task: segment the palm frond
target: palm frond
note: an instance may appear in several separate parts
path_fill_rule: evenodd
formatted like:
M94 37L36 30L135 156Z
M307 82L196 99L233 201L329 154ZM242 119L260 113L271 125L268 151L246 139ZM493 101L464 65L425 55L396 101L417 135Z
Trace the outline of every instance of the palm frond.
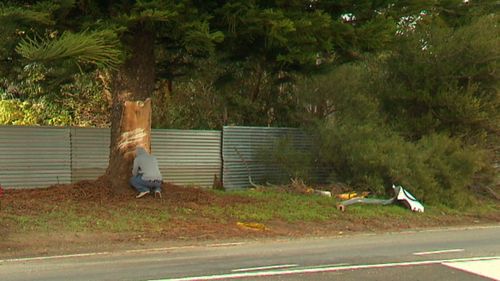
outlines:
M51 62L68 59L74 60L80 63L86 63L93 64L100 67L111 68L116 68L123 60L122 50L120 48L119 41L113 32L105 31L90 32L86 31L81 33L75 33L65 32L59 37L54 39L48 38L43 38L36 36L33 38L26 38L21 41L16 48L16 52L28 60L32 61L47 62Z

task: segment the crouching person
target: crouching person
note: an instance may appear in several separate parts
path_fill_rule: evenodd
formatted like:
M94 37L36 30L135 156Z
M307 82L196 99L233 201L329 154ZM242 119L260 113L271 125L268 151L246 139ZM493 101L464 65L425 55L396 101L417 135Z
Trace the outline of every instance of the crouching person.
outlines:
M162 175L161 175L156 157L151 155L142 147L136 147L135 156L134 163L133 161L132 178L130 179L130 183L138 192L136 198L140 198L152 192L154 192L155 197L161 198Z

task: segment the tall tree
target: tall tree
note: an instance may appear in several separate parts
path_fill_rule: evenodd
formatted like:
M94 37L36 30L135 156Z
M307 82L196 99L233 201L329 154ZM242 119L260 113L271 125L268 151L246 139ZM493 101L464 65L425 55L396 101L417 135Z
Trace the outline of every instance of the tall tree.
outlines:
M248 125L297 125L290 122L290 111L296 110L296 99L290 90L299 75L311 76L320 73L347 62L364 59L367 55L387 50L396 38L399 18L404 16L418 14L424 9L431 10L437 9L435 1L366 1L293 0L289 1L277 0L264 1L254 0L233 0L224 3L214 9L216 16L211 19L211 25L224 32L225 40L220 49L222 53L222 74L215 84L224 96L228 122L244 123Z
M378 62L378 66L384 70L378 72L381 76L373 75L375 83L372 90L379 95L383 108L392 124L409 139L415 140L436 132L445 133L452 136L462 138L464 142L482 145L496 143L499 132L499 113L500 101L498 93L499 79L497 68L499 60L499 15L487 13L470 21L461 22L456 19L449 25L443 25L441 19L430 24L420 25L411 32L403 36L388 56Z
M158 74L170 79L179 74L177 68L192 62L192 58L214 52L218 43L225 39L224 43L218 46L219 55L231 63L219 81L232 75L232 70L237 68L244 79L249 72L255 79L250 84L250 90L240 93L253 101L270 99L263 107L264 113L274 117L278 105L288 98L276 98L287 94L282 86L296 72L311 73L324 67L362 58L364 53L384 50L394 39L398 19L405 15L417 14L425 8L429 11L435 11L435 1L410 0L406 1L354 0L347 1L313 0L234 0L230 1L208 0L57 0L53 1L27 0L9 0L0 6L0 25L2 40L0 44L0 53L3 59L0 65L0 71L7 69L9 76L17 71L13 68L32 63L42 63L56 69L67 69L85 71L91 66L110 70L110 83L112 98L110 163L106 174L117 190L126 190L132 155L131 148L140 143L149 149L151 119L149 98L154 90ZM261 92L262 81L266 78L276 80L275 90L264 98Z
M208 15L200 12L192 1L166 1L161 0L143 1L124 0L118 1L83 1L69 0L47 1L27 1L20 0L7 2L0 7L0 23L4 23L4 35L8 38L0 50L3 54L4 66L13 61L23 64L36 62L60 67L75 66L80 69L93 65L105 69L111 70L110 81L112 97L110 161L106 174L116 191L128 191L128 182L133 154L133 147L140 144L150 150L151 107L149 98L155 88L157 59L154 48L158 45L166 45L171 49L193 55L200 55L213 51L215 43L221 41L223 37L220 32L211 32L207 23Z

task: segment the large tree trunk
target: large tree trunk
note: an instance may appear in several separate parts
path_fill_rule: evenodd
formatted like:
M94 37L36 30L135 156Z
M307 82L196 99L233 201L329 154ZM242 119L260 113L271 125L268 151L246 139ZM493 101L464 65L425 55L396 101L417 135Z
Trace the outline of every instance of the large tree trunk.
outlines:
M125 45L129 47L130 54L123 66L114 74L111 82L112 102L111 125L111 137L109 163L105 176L115 192L122 193L133 190L128 183L131 173L135 147L140 144L150 152L151 116L151 102L149 98L154 91L155 77L154 38L153 33L142 26L137 26L124 40Z

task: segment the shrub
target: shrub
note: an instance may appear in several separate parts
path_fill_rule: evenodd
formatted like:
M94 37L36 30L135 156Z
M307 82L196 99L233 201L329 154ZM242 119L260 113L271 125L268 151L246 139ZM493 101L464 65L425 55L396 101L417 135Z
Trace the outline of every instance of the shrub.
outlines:
M69 124L71 121L71 117L68 112L57 107L47 102L43 99L35 101L22 101L18 99L11 99L7 100L0 100L0 124L5 125L43 125L60 126Z
M383 194L393 184L401 184L417 197L427 203L440 203L454 207L461 207L470 202L468 197L467 186L472 183L474 176L484 165L485 154L480 150L473 147L464 146L459 139L444 135L436 134L429 135L414 143L406 140L386 127L372 123L358 124L355 120L334 125L326 125L319 131L320 135L319 141L320 161L325 165L333 167L330 176L333 182L344 182L362 190L370 190L378 194ZM393 196L392 191L386 196Z
M299 179L308 182L313 180L313 164L313 156L310 149L296 145L291 137L285 137L277 140L271 149L264 149L261 153L263 158L264 154L269 161L270 159L271 164L279 167L287 177L281 180L288 181L291 179Z
M469 185L473 182L474 176L477 172L484 168L487 163L485 151L476 148L472 146L466 146L457 138L453 138L443 135L433 134L423 138L415 144L418 153L412 156L412 163L409 170L416 172L409 177L412 181L412 185L418 185L418 191L426 201L433 202L441 202L453 207L464 207L470 200L467 193Z
M500 131L500 95L498 95L499 81L497 72L500 52L498 36L492 36L491 31L498 30L498 15L489 15L480 17L468 25L455 29L438 26L423 26L408 36L402 38L389 55L377 62L380 70L372 76L372 89L380 101L383 113L387 115L391 125L407 137L416 140L424 136L437 132L459 137L465 142L474 144L487 145L488 139Z

